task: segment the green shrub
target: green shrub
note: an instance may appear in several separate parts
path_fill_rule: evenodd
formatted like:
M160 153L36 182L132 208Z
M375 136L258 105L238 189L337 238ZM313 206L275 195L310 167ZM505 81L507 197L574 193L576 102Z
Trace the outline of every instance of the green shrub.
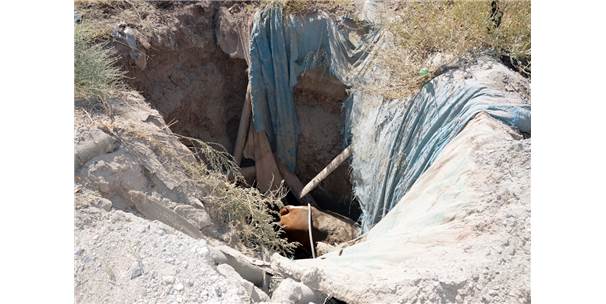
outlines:
M91 29L84 24L77 24L75 27L74 44L74 72L75 94L75 98L98 98L102 100L114 93L122 87L122 80L124 76L124 72L119 69L115 64L117 59L113 50L107 46L107 42L103 43L94 43Z

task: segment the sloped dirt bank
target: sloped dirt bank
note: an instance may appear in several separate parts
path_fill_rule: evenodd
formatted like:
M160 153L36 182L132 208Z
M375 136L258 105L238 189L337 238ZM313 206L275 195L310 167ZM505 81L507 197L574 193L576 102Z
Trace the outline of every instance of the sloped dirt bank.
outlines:
M237 195L241 203L249 201L264 207L268 199L253 189L246 189L227 184L225 176L214 176L208 170L198 182L187 168L195 163L194 156L167 127L161 116L147 104L138 93L130 93L122 97L108 100L114 113L111 119L101 107L80 100L76 100L75 123L75 219L74 236L75 284L74 295L79 303L110 303L121 302L138 303L207 302L248 303L268 300L269 280L265 270L269 264L249 256L262 257L262 252L251 247L251 242L266 249L273 246L265 241L284 244L283 240L276 237L273 226L266 226L265 234L258 228L271 219L264 208L261 212L267 216L259 220L260 224L252 226L241 220L237 231L233 227L237 210L229 209L229 222L225 222L225 214L221 215L222 198L230 194ZM245 229L254 230L247 237L241 233ZM250 242L243 246L247 238Z

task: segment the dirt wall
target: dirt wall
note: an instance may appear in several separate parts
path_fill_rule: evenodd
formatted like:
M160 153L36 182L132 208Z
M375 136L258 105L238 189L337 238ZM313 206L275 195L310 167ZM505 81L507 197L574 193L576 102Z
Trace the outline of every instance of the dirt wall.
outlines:
M127 70L129 84L136 89L157 109L174 132L206 141L220 144L232 153L248 81L246 61L228 55L225 44L221 49L219 41L235 40L230 27L230 10L218 2L207 5L197 4L168 8L164 20L148 32L135 33L139 47L145 57L144 64L137 61L132 48L122 41L114 44L121 55L120 64ZM336 79L320 70L312 70L301 75L294 91L301 132L298 144L297 175L303 183L307 183L344 149L341 139L342 122L341 111L342 103L346 96L345 86ZM356 203L352 202L351 185L347 164L344 164L329 176L312 194L321 208L337 212L355 219L360 214ZM217 39L216 33L223 35Z
M298 142L297 175L305 183L309 181L327 165L335 157L344 149L341 133L343 128L341 110L343 101L347 97L346 88L340 81L318 69L314 69L301 75L294 91L295 95L295 101L301 132ZM321 208L337 212L355 219L359 216L358 204L352 201L352 187L349 174L349 167L347 162L339 167L321 183L317 189L312 191L312 195L318 202Z
M116 47L122 54L121 64L128 72L128 81L131 86L140 91L145 98L161 113L174 132L223 145L228 151L232 151L236 135L247 83L246 64L244 60L231 58L218 47L214 35L215 20L218 9L217 5L204 6L200 5L192 5L177 8L168 15L169 20L163 25L156 28L150 33L141 33L148 38L150 46L146 51L147 62L145 68L141 69L129 56L130 48L117 42Z

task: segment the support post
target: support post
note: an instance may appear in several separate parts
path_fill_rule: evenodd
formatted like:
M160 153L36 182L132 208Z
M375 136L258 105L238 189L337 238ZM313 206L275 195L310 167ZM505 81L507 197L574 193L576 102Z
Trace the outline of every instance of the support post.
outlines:
M305 186L301 191L299 198L303 197L313 190L317 185L329 175L347 159L351 154L351 146L348 146L337 156Z
M251 99L251 89L250 82L247 86L246 94L244 104L242 110L241 117L236 140L233 154L234 160L239 167L242 159L242 153L244 146L250 123L250 118L252 110Z
M254 132L255 148L255 163L257 187L261 192L265 192L271 189L272 190L276 189L280 184L283 178L280 173L268 139L264 131Z

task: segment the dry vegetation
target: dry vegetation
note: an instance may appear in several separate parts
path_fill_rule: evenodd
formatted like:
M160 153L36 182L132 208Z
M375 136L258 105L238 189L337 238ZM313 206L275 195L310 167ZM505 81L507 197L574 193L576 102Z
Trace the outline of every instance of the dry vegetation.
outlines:
M151 31L156 24L162 22L163 18L157 7L144 0L75 0L75 6L83 18L83 22L89 24L91 29L91 38L97 42L110 40L112 29L118 22L124 22L143 32Z
M380 50L377 59L390 72L391 80L379 89L384 95L391 98L407 96L417 91L419 87L437 73L444 62L432 62L432 58L438 53L453 59L450 64L460 58L481 53L487 53L498 58L507 58L520 73L530 76L530 1L497 1L498 11L494 15L490 1L416 1L401 3L395 11L384 12L385 29L393 38L393 46ZM424 68L430 72L425 75L419 71Z
M188 186L196 192L199 198L206 203L207 210L217 225L222 223L228 226L236 238L235 243L240 243L253 250L264 249L285 253L292 252L296 245L280 237L281 230L275 222L274 216L282 205L281 199L285 194L284 187L268 193L261 193L255 188L242 186L245 182L230 154L197 139L180 136L168 131L161 136L139 129L126 126L117 126L118 122L109 121L97 122L104 125L104 129L118 137L132 153L142 153L137 145L143 143L157 153L162 159L163 164L173 173L184 173L188 178ZM113 51L109 46L113 26L120 22L124 22L140 30L147 31L163 20L158 7L142 0L76 0L76 7L82 16L81 24L75 24L75 98L87 100L99 99L106 105L105 99L126 94L128 89L121 81L125 74L115 65L116 59ZM180 140L191 148L193 152L175 147Z
M282 1L278 0L279 2L283 2L286 13L301 13L308 12L316 10L321 10L333 15L343 16L344 15L353 15L355 11L355 6L352 0L311 0L307 1L295 0L284 0ZM266 0L271 2L273 0Z
M74 40L74 73L75 95L76 99L96 98L102 101L109 96L122 89L122 85L121 81L125 74L115 64L117 60L112 49L108 47L107 43L95 43L93 40L93 34L90 27L83 24L75 25Z
M159 157L164 167L173 174L186 175L186 183L179 187L185 187L194 193L205 205L215 224L228 228L228 235L236 237L230 241L234 245L242 244L248 249L260 252L262 248L271 252L291 253L297 245L280 237L282 231L276 222L274 216L279 208L283 206L281 199L286 194L283 187L267 193L262 193L254 187L241 187L245 182L230 154L224 151L219 147L215 148L209 144L197 139L181 136L168 131L160 133L152 133L142 129L118 124L105 124L103 129L117 137L129 151L143 158L147 157L139 145L151 148ZM191 151L177 146L182 142L190 147Z
M246 183L232 157L229 153L215 149L208 144L197 139L181 136L195 152L197 162L189 162L181 157L180 164L192 181L212 189L208 194L204 195L203 200L212 204L210 209L211 214L215 220L229 226L236 231L240 241L249 248L258 249L262 247L271 251L276 251L284 253L291 253L298 244L290 243L285 239L280 238L281 230L274 217L279 215L276 210L283 206L281 200L286 193L282 184L277 190L261 193L258 189L251 187L238 187L237 185Z

